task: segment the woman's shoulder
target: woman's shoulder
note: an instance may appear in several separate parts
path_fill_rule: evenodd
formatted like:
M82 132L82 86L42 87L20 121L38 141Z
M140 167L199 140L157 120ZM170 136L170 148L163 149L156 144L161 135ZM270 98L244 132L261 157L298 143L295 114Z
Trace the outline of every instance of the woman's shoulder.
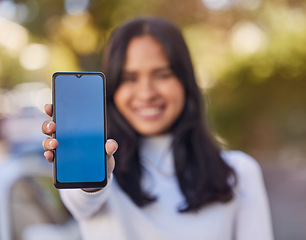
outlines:
M261 175L261 169L259 164L258 163L254 158L247 154L241 151L233 150L229 150L225 151L222 151L221 154L222 159L231 167L233 168L233 169L240 178L244 176L246 177L250 177L256 175Z

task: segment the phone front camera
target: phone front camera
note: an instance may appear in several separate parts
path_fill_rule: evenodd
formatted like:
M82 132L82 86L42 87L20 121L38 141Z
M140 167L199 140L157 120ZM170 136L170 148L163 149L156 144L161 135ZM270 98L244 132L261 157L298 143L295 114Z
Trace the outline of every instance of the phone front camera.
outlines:
M79 79L82 75L81 74L77 74L77 76Z

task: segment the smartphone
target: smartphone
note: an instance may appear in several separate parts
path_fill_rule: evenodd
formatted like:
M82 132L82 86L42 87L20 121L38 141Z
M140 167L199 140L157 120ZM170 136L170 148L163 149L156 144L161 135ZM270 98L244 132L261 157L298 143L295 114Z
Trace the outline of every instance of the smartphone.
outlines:
M60 144L54 152L53 180L55 188L96 188L103 187L107 184L105 143L106 141L106 128L105 77L103 73L99 72L55 72L52 77L52 91L53 113L53 119L57 127L54 136Z

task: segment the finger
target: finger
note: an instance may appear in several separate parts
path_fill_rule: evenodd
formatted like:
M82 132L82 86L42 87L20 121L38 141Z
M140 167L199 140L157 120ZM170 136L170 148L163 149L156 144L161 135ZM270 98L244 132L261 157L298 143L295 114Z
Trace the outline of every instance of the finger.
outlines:
M44 140L42 144L44 149L44 150L48 151L56 149L58 146L58 141L56 139L52 138L47 138L45 139Z
M46 104L44 107L45 112L51 117L52 117L53 109L53 108L52 104Z
M108 153L107 158L107 177L110 178L111 174L113 171L115 167L115 160L113 156L113 155L116 151L118 149L118 145L116 141L112 139L108 139L105 146L106 148L106 152Z
M46 151L45 150L44 155L47 161L52 163L54 159L54 155L52 151Z
M115 167L115 161L113 155L108 155L107 158L107 176L109 179Z
M118 143L114 140L112 139L108 139L105 145L106 150L107 154L111 155L115 153L118 147Z
M42 125L42 132L47 135L51 136L56 130L56 125L54 121L49 120L45 121Z

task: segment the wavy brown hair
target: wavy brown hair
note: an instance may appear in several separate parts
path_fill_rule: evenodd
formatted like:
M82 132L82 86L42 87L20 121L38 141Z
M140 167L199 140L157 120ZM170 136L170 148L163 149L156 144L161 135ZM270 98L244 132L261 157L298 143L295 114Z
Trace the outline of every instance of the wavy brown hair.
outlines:
M114 95L121 82L121 77L127 48L129 43L133 38L145 35L149 35L155 38L162 46L169 60L172 71L179 79L185 90L186 101L183 111L172 127L173 140L172 144L176 174L181 191L185 197L186 205L180 211L187 211L196 210L212 202L229 202L233 197L233 185L229 184L229 179L233 177L236 179L234 171L223 161L220 155L220 149L214 140L207 126L203 101L200 90L197 85L189 52L181 32L173 25L167 21L159 18L137 18L116 29L112 35L104 54L102 70L106 75L107 79L108 137L118 140L119 148L115 155L116 163L114 174L119 185L138 206L144 206L154 201L155 197L144 191L141 186L141 180L143 171L139 156L139 135L122 116L116 107L114 101Z

